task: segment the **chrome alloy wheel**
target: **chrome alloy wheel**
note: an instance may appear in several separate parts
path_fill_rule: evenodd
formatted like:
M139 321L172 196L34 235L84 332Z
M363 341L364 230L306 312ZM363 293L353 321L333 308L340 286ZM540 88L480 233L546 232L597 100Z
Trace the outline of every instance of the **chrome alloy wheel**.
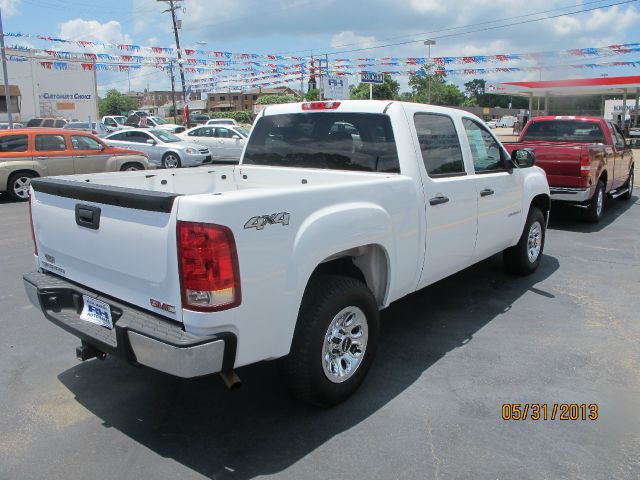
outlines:
M528 233L527 250L527 254L529 262L532 263L536 262L540 254L542 246L542 227L540 223L536 221L532 223Z
M352 377L363 362L368 340L368 326L366 316L360 308L353 306L349 306L337 313L331 322L325 335L322 354L322 362L325 375L332 383L342 383Z
M602 213L604 201L604 194L603 189L600 189L598 193L596 208L596 213L599 218Z
M17 176L12 183L12 188L15 195L19 198L25 200L29 198L29 191L31 182L31 178L28 176Z
M174 169L174 168L178 168L179 164L179 158L174 154L168 154L164 159L164 164L165 168Z

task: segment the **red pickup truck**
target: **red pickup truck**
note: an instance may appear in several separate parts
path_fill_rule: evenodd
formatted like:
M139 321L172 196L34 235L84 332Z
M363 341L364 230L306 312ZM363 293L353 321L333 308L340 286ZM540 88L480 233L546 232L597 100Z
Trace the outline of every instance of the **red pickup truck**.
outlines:
M630 199L633 191L633 154L619 127L612 122L598 117L546 116L531 119L525 126L520 135L518 142L504 144L508 151L525 148L535 150L536 164L546 172L551 192L552 200L567 203L581 208L587 220L595 223L600 220L606 197Z

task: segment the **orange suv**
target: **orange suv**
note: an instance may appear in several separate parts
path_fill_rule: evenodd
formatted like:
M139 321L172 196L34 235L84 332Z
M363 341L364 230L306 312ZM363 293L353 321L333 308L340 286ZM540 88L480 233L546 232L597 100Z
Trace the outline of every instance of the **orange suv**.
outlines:
M28 199L31 179L37 177L132 170L155 169L142 152L108 146L95 136L80 131L44 128L21 129L0 131L0 193L6 191L13 200L24 201Z

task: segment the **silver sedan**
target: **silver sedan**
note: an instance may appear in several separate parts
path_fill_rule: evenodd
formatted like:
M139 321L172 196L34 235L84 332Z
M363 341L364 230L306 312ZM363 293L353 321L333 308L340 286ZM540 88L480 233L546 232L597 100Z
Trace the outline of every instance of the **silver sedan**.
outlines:
M112 133L104 138L105 143L115 147L127 148L145 153L151 163L164 168L173 168L197 166L212 163L212 157L209 148L200 144L186 141L164 130L156 129L131 129Z

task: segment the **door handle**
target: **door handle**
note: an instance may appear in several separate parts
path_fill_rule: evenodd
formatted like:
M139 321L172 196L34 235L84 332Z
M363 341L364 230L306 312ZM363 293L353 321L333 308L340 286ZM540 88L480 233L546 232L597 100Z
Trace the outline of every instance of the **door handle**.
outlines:
M443 204L449 202L449 198L445 196L439 195L435 197L434 197L429 200L430 205L436 205Z
M39 157L35 157L39 160L46 160L50 158L46 156L37 156Z
M74 158L86 158L89 156L85 155L77 155L79 156L74 156Z
M494 190L488 188L486 189L485 189L480 192L480 196L483 197L492 195L495 193Z

